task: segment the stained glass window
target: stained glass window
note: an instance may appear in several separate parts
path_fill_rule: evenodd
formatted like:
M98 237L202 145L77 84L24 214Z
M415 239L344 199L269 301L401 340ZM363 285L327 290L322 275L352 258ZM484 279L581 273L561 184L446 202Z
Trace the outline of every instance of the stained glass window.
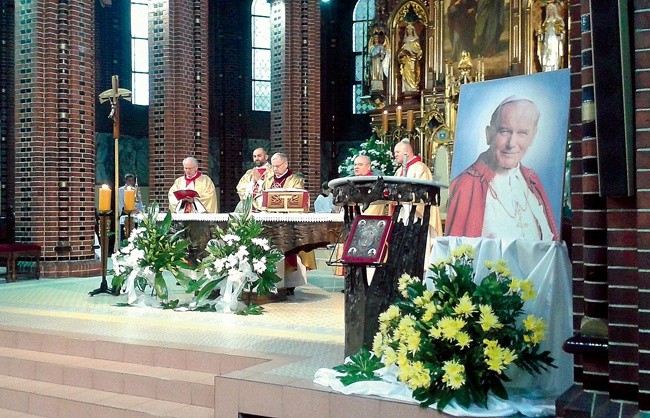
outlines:
M363 99L363 86L367 63L366 54L367 54L368 30L375 17L375 0L358 0L353 13L353 52L355 56L355 76L353 88L353 113L360 114L366 113L374 108L371 104L366 103Z
M254 0L251 7L252 50L252 110L257 111L271 111L271 65L270 42L271 35L270 22L270 3L266 0Z
M139 0L131 0L131 44L132 66L131 70L132 82L132 103L139 105L149 105L149 60L148 37L148 5L147 1Z

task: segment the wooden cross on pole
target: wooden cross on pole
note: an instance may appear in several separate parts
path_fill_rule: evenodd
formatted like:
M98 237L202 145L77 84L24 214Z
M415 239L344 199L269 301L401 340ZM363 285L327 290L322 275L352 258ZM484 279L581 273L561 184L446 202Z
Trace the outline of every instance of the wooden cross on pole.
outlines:
M118 237L120 236L119 231L120 226L119 219L121 214L119 212L119 189L120 185L119 172L119 148L120 126L120 98L131 101L131 91L119 87L119 77L116 75L112 75L112 88L101 93L99 96L100 104L110 100L111 110L108 117L113 120L114 152L114 212L115 240L114 251L119 250L119 242Z

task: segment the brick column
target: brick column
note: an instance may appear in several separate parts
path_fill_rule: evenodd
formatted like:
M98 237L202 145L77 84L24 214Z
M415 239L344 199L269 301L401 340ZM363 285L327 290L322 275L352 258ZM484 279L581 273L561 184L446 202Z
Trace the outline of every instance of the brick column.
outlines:
M36 243L42 245L42 276L73 276L99 273L100 265L94 258L94 228L95 224L94 179L95 164L94 129L95 84L94 73L94 2L79 0L52 2L27 0L15 3L16 78L15 83L15 182L16 241Z
M189 155L198 159L200 171L208 174L208 61L207 57L208 23L208 0L157 0L149 3L150 35L150 97L149 124L150 202L157 201L161 207L166 208L168 204L167 193L174 179L182 174L182 160Z
M312 202L320 191L320 157L321 143L320 130L321 126L320 105L321 96L320 49L320 6L318 0L273 0L271 12L272 32L271 52L272 56L271 85L272 94L271 127L271 153L282 151L287 154L291 170L305 174L305 187L309 190Z
M14 39L14 2L3 2L0 8L0 203L0 216L7 216L14 203L14 186L13 177L14 167L13 163L14 159L14 127L13 118L15 101L14 96L14 50L15 46ZM10 235L13 231L5 231Z
M566 345L575 354L577 383L557 400L557 416L635 416L638 412L650 411L650 318L650 218L647 209L650 205L650 143L649 82L645 75L650 67L650 57L644 49L650 42L650 34L646 34L644 22L650 17L649 9L629 3L629 23L634 29L633 50L622 52L631 55L635 88L634 97L636 194L631 197L603 197L599 195L597 158L602 158L596 142L598 135L593 118L578 119L578 115L571 113L572 139L581 143L573 145L572 172L573 242L583 244L574 247L574 313L578 335ZM594 88L593 67L599 65L598 46L591 44L592 18L589 0L572 0L571 5L571 19L574 23L571 28L571 50L576 52L572 58L572 68L578 81L572 95L586 101L592 97ZM613 85L595 87L602 89L617 88ZM608 120L598 120L598 124L607 124Z

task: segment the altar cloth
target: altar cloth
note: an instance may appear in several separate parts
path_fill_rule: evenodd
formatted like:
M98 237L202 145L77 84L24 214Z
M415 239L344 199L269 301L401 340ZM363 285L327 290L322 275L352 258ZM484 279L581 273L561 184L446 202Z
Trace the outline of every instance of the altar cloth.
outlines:
M454 416L492 417L519 414L527 416L555 416L554 400L573 383L573 357L561 349L565 341L572 336L572 307L571 266L566 246L563 242L489 239L485 238L439 237L433 243L430 259L431 263L449 257L453 249L469 243L474 249L476 254L474 262L477 283L489 273L484 262L504 259L515 277L522 279L531 278L537 293L536 299L525 301L524 312L543 318L547 325L546 338L540 345L541 350L550 351L557 369L551 368L540 375L531 375L522 370L511 367L505 372L513 381L504 383L509 393L509 400L504 400L490 394L488 400L488 410L474 405L467 409L452 401L442 412ZM339 373L331 369L319 369L315 375L314 382L344 394L373 395L410 402L415 402L408 387L396 379L396 370L381 369L382 381L363 381L344 386L337 377ZM429 287L433 287L429 270L424 279Z

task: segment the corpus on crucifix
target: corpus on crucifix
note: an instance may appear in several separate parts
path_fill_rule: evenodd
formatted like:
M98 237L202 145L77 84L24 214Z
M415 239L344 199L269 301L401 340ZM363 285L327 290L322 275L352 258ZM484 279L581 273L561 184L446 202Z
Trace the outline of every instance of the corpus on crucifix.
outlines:
M112 75L112 88L103 92L99 96L100 103L110 102L111 106L111 110L108 116L113 122L114 150L114 176L115 184L114 188L116 191L114 198L114 219L115 237L119 237L119 230L120 226L119 219L120 214L118 210L119 206L117 189L120 183L119 178L119 148L120 126L120 98L131 101L131 91L119 87L119 77L116 75ZM119 248L119 243L116 238L114 249L116 252Z

